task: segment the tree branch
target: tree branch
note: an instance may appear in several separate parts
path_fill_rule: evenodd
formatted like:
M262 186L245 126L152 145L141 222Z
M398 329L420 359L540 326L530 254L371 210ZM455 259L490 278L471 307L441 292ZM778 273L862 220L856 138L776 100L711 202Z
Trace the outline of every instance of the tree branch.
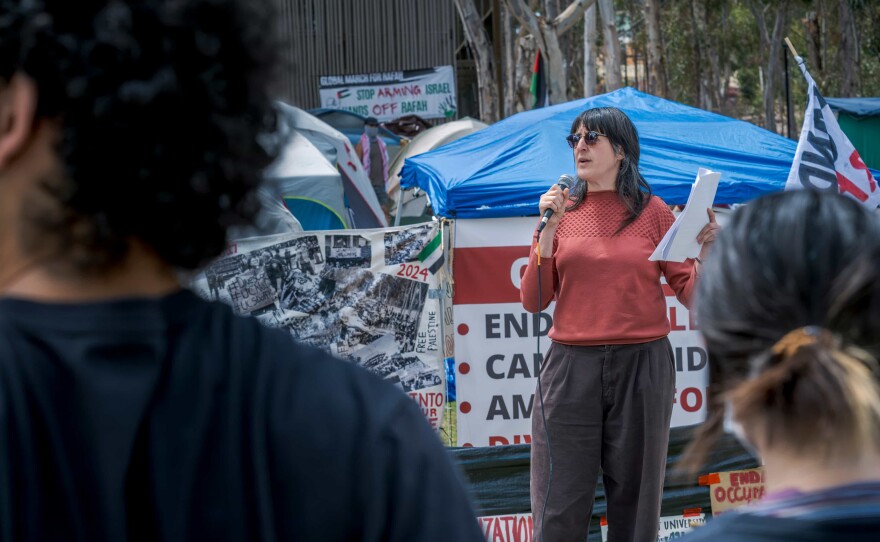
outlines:
M497 120L498 105L497 94L497 84L494 77L492 46L484 27L482 18L477 10L473 0L453 0L458 11L476 64L479 93L480 113L483 121L489 123Z
M547 50L544 38L542 34L538 20L534 13L528 6L524 0L506 0L508 6L510 11L523 27L534 37L538 44L539 49L546 54Z
M765 17L764 15L766 7L757 5L755 1L753 0L749 2L748 6L752 12L759 30L760 38L761 41L764 46L768 45L770 41L770 37L767 30Z
M560 36L571 28L582 16L585 11L596 3L596 0L574 0L560 15L553 20L552 24L556 29Z

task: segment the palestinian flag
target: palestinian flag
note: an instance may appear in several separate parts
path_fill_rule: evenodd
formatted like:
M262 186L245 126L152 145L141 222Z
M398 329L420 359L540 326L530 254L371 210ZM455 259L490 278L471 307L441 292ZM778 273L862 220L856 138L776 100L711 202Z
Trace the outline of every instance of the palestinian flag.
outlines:
M532 73L532 78L530 88L530 92L533 98L533 109L543 107L548 105L546 71L544 65L544 60L540 50L538 50L536 55Z
M442 233L439 229L435 236L425 246L418 255L417 258L423 265L427 267L432 274L436 274L442 267L444 262L444 257L442 243Z

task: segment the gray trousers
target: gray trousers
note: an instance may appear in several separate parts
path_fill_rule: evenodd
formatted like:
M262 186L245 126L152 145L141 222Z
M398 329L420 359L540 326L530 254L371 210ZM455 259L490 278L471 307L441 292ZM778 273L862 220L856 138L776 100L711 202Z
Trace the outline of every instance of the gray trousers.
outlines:
M625 345L571 346L555 343L551 344L540 373L544 401L543 406L537 391L532 419L531 471L531 503L534 522L534 540L540 541L543 527L544 542L583 541L587 537L599 472L601 468L608 507L608 542L654 542L657 536L675 385L674 354L667 338L647 343ZM548 447L542 412L546 418L552 457L552 481L548 497L547 492L549 469Z

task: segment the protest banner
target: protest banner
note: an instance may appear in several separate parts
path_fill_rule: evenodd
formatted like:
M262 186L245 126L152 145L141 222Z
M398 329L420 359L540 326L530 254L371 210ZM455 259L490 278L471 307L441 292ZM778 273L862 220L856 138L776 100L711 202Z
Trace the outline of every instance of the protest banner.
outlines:
M374 117L381 121L387 121L406 115L417 115L425 119L442 118L453 118L456 113L456 96L454 75L452 66L441 66L427 69L361 74L321 76L319 93L322 107L346 110L356 113L364 117Z
M659 519L657 542L667 542L681 537L695 528L705 523L705 515L699 508L692 510L686 510L682 515L670 516L664 516ZM602 541L607 542L608 536L608 526L606 518L604 517L600 520Z
M521 513L479 517L478 520L487 542L531 542L536 539L541 539L533 531L534 524L532 514L528 513ZM661 517L659 520L657 542L667 542L680 537L705 522L705 514L699 508L691 510L686 510L681 515ZM608 528L606 518L602 517L600 521L601 535L603 542L607 541Z
M443 315L448 292L440 223L431 223L379 230L311 231L240 240L231 244L224 255L210 265L191 282L191 287L202 297L227 303L238 313L252 315L268 326L286 328L298 341L321 348L358 364L392 382L415 399L435 429L440 426L445 403L445 378L444 349L452 345L443 335L448 319Z
M533 538L533 519L531 513L521 513L519 514L512 514L481 517L477 518L487 542L532 542Z
M759 468L736 471L713 473L700 479L701 485L709 485L712 511L713 517L725 512L761 499L764 495L764 477L763 468Z
M488 446L527 443L531 441L531 417L535 404L536 377L544 354L550 343L547 333L552 325L553 302L543 314L527 314L520 301L520 276L528 261L529 244L536 221L535 217L456 220L454 261L455 291L454 304L457 405L457 442L459 446ZM705 419L708 355L691 314L675 297L668 286L662 285L666 294L671 332L669 336L674 351L677 376L677 386L672 421L672 427L700 423Z

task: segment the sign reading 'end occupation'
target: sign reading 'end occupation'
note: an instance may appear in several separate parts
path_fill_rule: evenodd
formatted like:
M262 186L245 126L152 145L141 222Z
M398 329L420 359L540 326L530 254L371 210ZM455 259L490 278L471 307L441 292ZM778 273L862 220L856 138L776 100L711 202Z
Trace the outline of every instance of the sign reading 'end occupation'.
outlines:
M524 310L520 301L519 284L521 274L528 261L530 239L536 223L535 217L496 219L458 220L456 224L454 274L457 278L453 303L455 327L455 355L457 398L457 441L459 446L472 447L531 443L531 417L539 400L535 395L537 378L543 357L550 342L547 334L552 325L553 302L544 313L530 314ZM692 315L676 298L668 286L662 285L665 293L676 372L676 389L671 423L673 427L701 423L705 417L708 356Z

